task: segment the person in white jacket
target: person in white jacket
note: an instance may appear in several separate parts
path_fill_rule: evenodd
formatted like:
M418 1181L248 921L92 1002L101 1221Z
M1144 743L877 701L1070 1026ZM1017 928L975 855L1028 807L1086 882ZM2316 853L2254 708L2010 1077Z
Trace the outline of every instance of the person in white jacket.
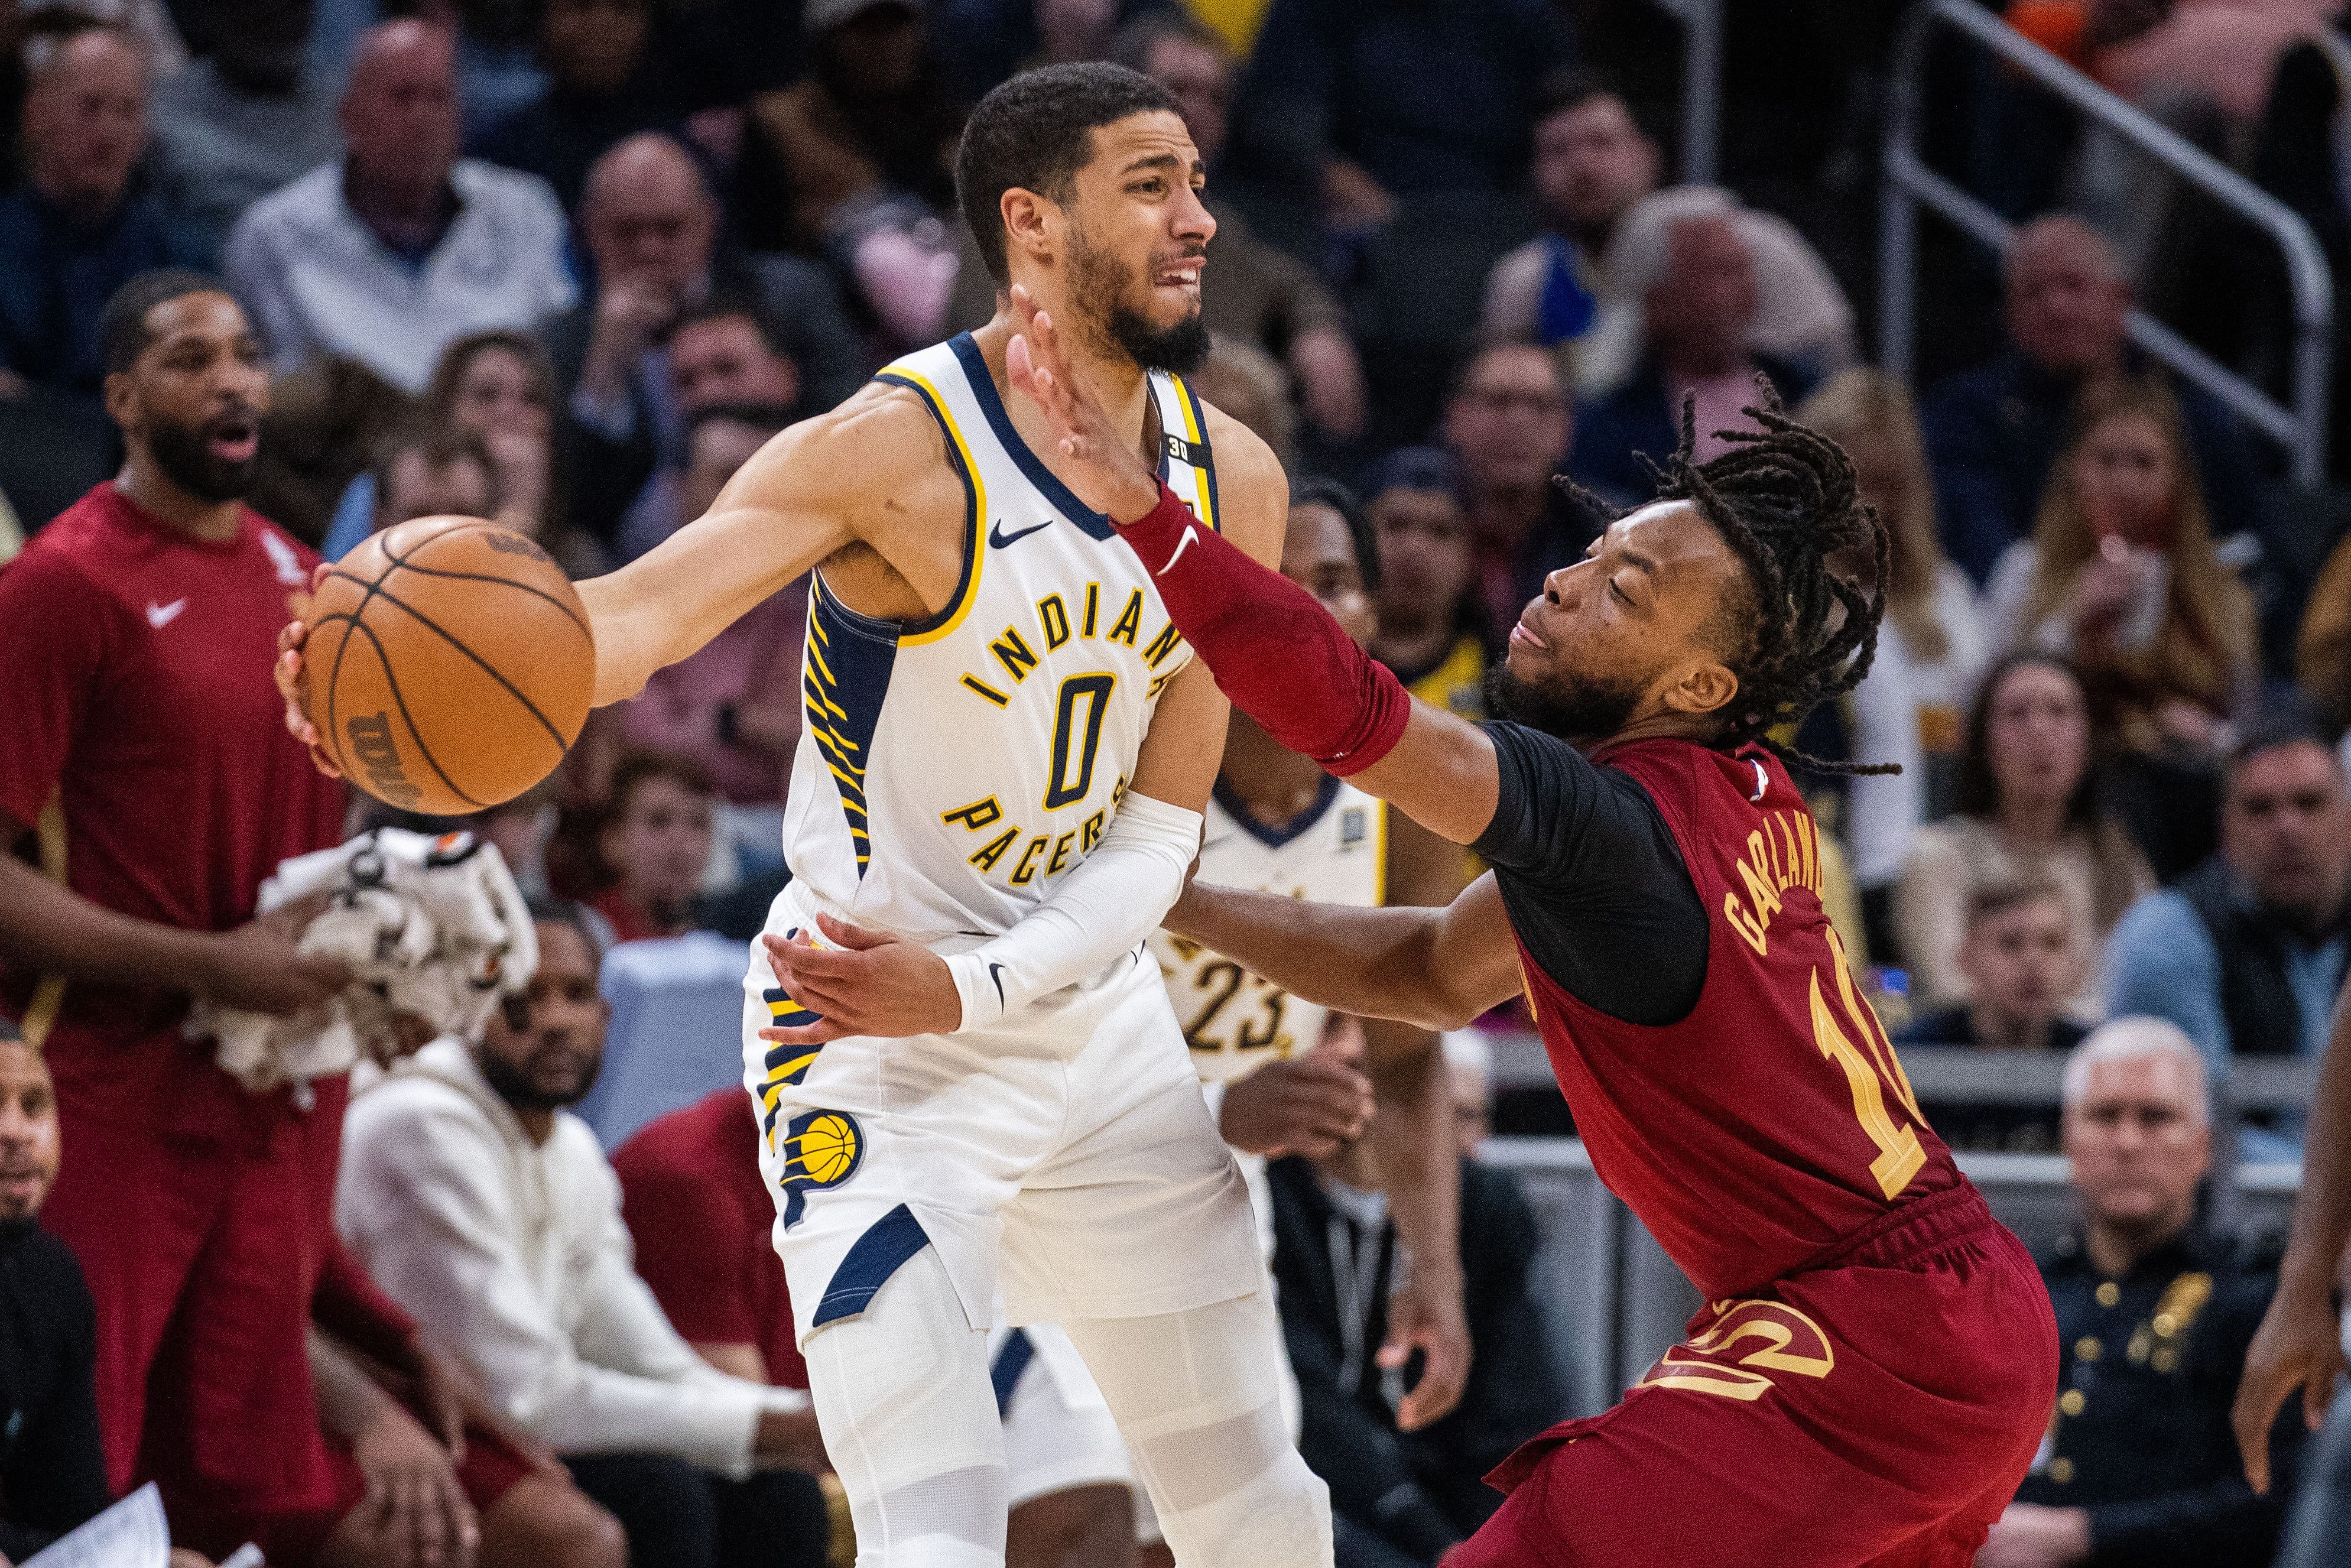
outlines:
M495 1401L520 1426L561 1454L580 1487L622 1520L637 1568L821 1568L828 1541L824 1500L811 1472L827 1467L808 1396L725 1375L707 1365L677 1334L635 1271L616 1177L589 1126L564 1109L586 1094L601 1065L607 1010L598 992L599 956L588 924L575 905L533 904L539 965L527 994L493 1017L478 1042L440 1038L353 1102L346 1122L336 1227L384 1290L473 1367Z

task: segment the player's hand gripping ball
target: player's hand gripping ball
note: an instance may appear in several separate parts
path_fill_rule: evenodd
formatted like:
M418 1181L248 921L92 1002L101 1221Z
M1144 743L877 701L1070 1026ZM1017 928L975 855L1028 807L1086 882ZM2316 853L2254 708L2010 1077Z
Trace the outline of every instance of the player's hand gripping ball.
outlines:
M538 545L514 530L478 518L446 517L407 521L374 534L319 577L299 654L307 712L324 758L371 796L408 810L432 815L464 815L510 800L541 781L559 764L584 726L595 685L595 652L587 612L565 575Z

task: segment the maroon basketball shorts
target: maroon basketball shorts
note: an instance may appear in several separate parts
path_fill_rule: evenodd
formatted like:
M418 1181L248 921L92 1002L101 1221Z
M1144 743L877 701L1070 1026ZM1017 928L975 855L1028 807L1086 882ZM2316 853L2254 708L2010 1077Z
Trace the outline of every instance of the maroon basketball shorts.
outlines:
M1690 1320L1687 1339L1667 1353L1611 1411L1562 1424L1523 1446L1489 1479L1510 1496L1489 1522L1445 1562L1454 1568L1966 1568L2025 1474L2053 1411L2058 1360L2054 1315L2026 1249L1991 1217L1974 1187L1964 1184L1896 1209L1826 1264L1776 1281L1752 1298L1712 1302Z

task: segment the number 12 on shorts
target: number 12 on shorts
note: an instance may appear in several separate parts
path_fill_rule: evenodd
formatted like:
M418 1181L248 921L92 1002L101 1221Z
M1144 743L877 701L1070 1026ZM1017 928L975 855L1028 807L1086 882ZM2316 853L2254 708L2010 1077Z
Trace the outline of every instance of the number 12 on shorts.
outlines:
M1856 992L1841 941L1832 927L1828 935L1835 988L1853 1032L1848 1034L1824 994L1818 967L1811 976L1810 1009L1818 1049L1842 1069L1850 1087L1855 1117L1878 1151L1868 1168L1887 1199L1898 1196L1927 1161L1914 1125L1903 1123L1887 1104L1886 1089L1891 1088L1900 1109L1907 1112L1911 1124L1923 1124L1914 1094L1890 1041L1874 1012Z

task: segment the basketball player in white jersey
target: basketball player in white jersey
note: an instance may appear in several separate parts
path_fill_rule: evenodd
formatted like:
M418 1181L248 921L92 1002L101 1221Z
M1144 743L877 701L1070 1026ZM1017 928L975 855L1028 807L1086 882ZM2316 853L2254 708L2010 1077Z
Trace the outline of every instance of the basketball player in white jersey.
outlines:
M1447 1312L1459 1292L1439 1288L1455 1270L1458 1176L1447 1139L1452 1120L1436 1036L1417 1028L1374 1019L1333 1028L1328 1009L1299 998L1210 949L1162 929L1151 939L1208 1102L1250 1185L1264 1250L1271 1251L1271 1219L1262 1176L1267 1159L1289 1154L1326 1155L1362 1132L1365 1112L1375 1100L1374 1146L1405 1202L1427 1207L1426 1218L1407 1228L1437 1255L1419 1268L1403 1313ZM1455 849L1273 739L1250 717L1234 712L1209 807L1196 881L1341 904L1444 904L1460 890L1460 856ZM1361 643L1372 636L1378 567L1374 538L1351 495L1328 480L1306 480L1294 491L1280 570L1315 596ZM1426 1400L1409 1400L1403 1416L1406 1429L1420 1425ZM1440 1366L1431 1394L1454 1387L1458 1374ZM1432 1354L1451 1354L1460 1343L1447 1338Z
M1467 1375L1468 1333L1460 1320L1457 1168L1448 1085L1435 1034L1385 1019L1338 1019L1214 951L1162 929L1150 938L1210 1109L1248 1179L1263 1256L1272 1258L1273 1219L1266 1163L1283 1155L1327 1155L1360 1134L1375 1103L1371 1145L1413 1248L1411 1266L1389 1306L1390 1342L1383 1355L1400 1365L1416 1344L1428 1358L1398 1410L1399 1425L1416 1430L1448 1409ZM1236 711L1229 719L1223 761L1209 803L1195 881L1340 904L1444 904L1460 890L1460 852L1270 737L1254 720ZM1350 494L1328 480L1305 480L1294 489L1280 566L1363 643L1374 634L1378 564L1374 533ZM1166 1563L1148 1507L1137 1508L1146 1568ZM1295 1385L1285 1369L1285 1393L1294 1422Z
M1201 158L1165 90L1123 68L1086 64L1027 73L975 109L958 152L959 200L1007 303L986 329L901 361L839 410L788 429L743 467L708 514L620 572L580 585L595 632L598 703L619 701L812 567L804 737L790 786L785 847L796 878L778 901L747 991L746 1076L826 1447L850 1496L863 1568L992 1568L1003 1560L1006 1478L985 1334L996 1316L1063 1325L1115 1415L1177 1557L1188 1568L1329 1568L1328 1492L1296 1456L1278 1411L1279 1334L1241 1178L1208 1116L1145 937L1179 893L1222 749L1228 705L1169 624L1150 580L1084 493L1104 470L1053 440L1034 372L1049 362L1087 387L1196 516L1268 563L1280 553L1288 486L1270 450L1168 374L1203 353L1199 279L1214 222L1200 204ZM290 696L298 690L300 626L279 665Z

